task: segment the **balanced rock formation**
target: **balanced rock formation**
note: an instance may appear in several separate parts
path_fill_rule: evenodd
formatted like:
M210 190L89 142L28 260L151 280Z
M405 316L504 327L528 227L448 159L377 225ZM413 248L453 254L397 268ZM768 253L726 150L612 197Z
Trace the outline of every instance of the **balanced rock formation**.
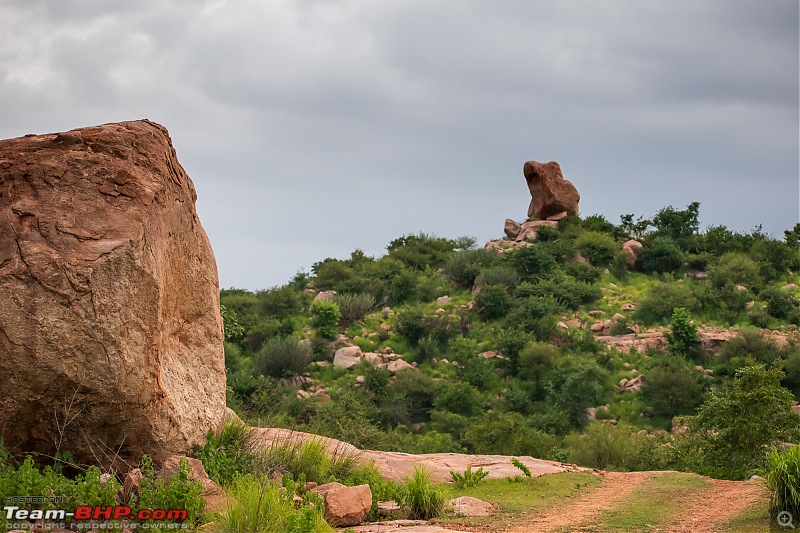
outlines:
M559 164L554 161L547 163L541 163L534 161L529 161L524 164L523 170L532 199L528 209L528 217L533 217L544 220L565 212L569 215L574 215L578 213L578 207L580 196L574 185L569 181L564 179Z
M50 455L68 450L79 464L99 463L109 467L120 461L137 462L145 452L158 464L172 454L187 453L225 418L225 375L217 271L211 247L197 217L195 188L177 159L166 128L148 121L135 121L0 141L0 377L0 435L11 452L35 452Z

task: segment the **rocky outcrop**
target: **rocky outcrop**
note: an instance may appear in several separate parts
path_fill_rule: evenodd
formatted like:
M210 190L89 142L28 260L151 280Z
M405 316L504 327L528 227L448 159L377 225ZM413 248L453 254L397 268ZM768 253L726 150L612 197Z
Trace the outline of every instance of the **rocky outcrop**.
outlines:
M547 163L541 163L534 161L529 161L524 164L523 171L532 198L528 210L528 217L534 217L543 220L555 215L561 216L562 211L572 215L578 214L578 207L580 196L574 185L569 181L564 179L559 164L554 161Z
M492 514L496 509L496 505L484 501L470 496L461 496L448 501L448 507L452 508L454 514L465 517L488 516Z
M225 418L225 374L217 272L212 250L195 211L196 189L178 161L166 128L146 120L0 141L0 376L0 429L5 446L13 452L36 452L52 456L55 452L69 450L78 463L138 462L144 452L159 463L172 453L187 453Z

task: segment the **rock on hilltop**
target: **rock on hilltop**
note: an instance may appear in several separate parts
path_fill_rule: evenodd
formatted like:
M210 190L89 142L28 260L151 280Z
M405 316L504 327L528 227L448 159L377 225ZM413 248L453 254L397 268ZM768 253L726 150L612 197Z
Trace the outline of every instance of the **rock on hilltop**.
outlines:
M217 273L213 252L195 211L196 192L191 181L179 163L165 127L148 121L135 121L0 141L0 308L0 430L5 446L14 452L35 452L49 455L69 450L78 463L112 464L116 458L136 461L145 452L158 462L170 454L187 452L225 417L225 375Z

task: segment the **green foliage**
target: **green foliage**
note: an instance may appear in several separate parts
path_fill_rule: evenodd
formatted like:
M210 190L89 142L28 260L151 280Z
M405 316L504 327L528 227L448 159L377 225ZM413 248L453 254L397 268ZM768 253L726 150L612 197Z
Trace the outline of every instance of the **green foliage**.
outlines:
M797 324L800 314L800 300L788 291L780 289L776 286L769 286L761 292L760 296L767 304L767 312L773 317L779 319L787 319Z
M511 463L522 472L525 477L530 478L533 476L529 468L523 463L516 458L512 458Z
M667 236L679 244L684 250L691 242L693 237L697 232L699 228L699 202L691 202L685 210L677 210L670 206L659 210L653 218L653 224L659 234Z
M333 301L337 304L340 312L339 325L345 328L352 323L363 319L365 315L373 310L375 306L375 298L372 294L362 293L353 294L348 293L336 294Z
M235 341L240 339L244 333L244 327L238 322L236 309L229 308L224 305L220 305L220 313L223 319L224 327L224 335L225 341Z
M226 421L219 435L215 436L214 431L209 431L206 437L206 442L202 447L198 446L194 451L195 457L201 461L209 477L218 484L222 486L228 486L236 477L251 471L255 466L257 459L254 449L252 437L252 429L237 419L231 418Z
M515 270L507 266L502 265L487 267L481 270L474 282L481 287L486 287L494 285L502 286L509 290L513 290L520 282L520 276Z
M294 491L281 492L277 486L265 480L256 480L251 476L244 476L236 480L229 492L228 507L225 513L214 523L213 530L219 533L310 533L331 533L335 531L324 519L322 502L311 494L306 494L300 507L296 508L293 501Z
M534 280L542 278L551 273L556 267L556 262L553 256L541 245L533 245L519 248L511 253L504 254L504 257L519 274L525 280Z
M488 471L484 471L482 467L480 467L474 473L469 465L462 475L451 470L450 472L454 487L458 489L461 489L475 486L481 483L489 473Z
M684 308L674 308L670 323L670 330L666 335L669 345L669 349L670 353L683 357L693 356L700 342L696 325L693 323L690 312Z
M437 409L459 414L466 416L474 416L481 412L482 403L482 397L479 391L473 386L468 383L463 383L462 382L447 385L435 400L434 407Z
M670 282L672 283L659 282L653 285L644 298L640 302L636 317L646 323L651 324L671 317L675 308L681 308L692 311L698 308L698 302L687 283Z
M672 238L663 236L657 236L646 242L637 259L637 264L644 272L653 273L658 273L673 272L682 265L684 258L683 253L678 245Z
M470 445L474 453L481 454L512 455L527 455L535 457L547 456L555 442L554 438L529 426L525 417L515 412L502 413L504 414L487 413L480 419L473 423L465 432L464 441Z
M690 414L698 407L702 400L701 374L681 357L669 356L664 356L655 360L653 367L649 369L642 387L642 395L655 416L672 419L675 415Z
M389 257L397 259L413 269L420 270L427 268L441 268L454 252L455 243L450 240L437 237L423 233L411 234L393 240L387 247Z
M659 462L655 443L651 437L637 434L633 428L624 424L613 425L602 422L591 422L580 435L576 433L567 437L565 444L569 453L569 460L579 465L606 470L619 470L623 471L659 469L663 467Z
M447 278L461 287L466 288L471 288L481 271L495 264L498 260L497 254L493 252L483 249L476 249L455 253L449 258L445 266L444 271Z
M259 292L256 294L262 313L269 316L285 316L291 314L300 312L303 305L303 294L290 285L286 285Z
M267 340L261 348L253 357L253 366L256 371L264 376L278 378L302 373L311 361L312 356L311 345L307 342L302 342L290 337L274 337Z
M800 516L800 446L795 445L781 451L774 448L767 452L765 463L759 474L763 479L770 496L770 502L769 506L770 514L773 518L783 511L788 512L795 516Z
M431 481L432 475L424 466L415 466L413 473L408 477L400 492L400 505L408 508L412 519L427 520L441 515L445 509L446 495L444 488L436 485Z
M774 441L784 441L800 435L800 419L792 410L794 398L790 392L782 387L780 383L784 375L779 366L767 368L763 365L740 368L731 386L719 392L714 392L705 402L690 427L699 434L703 453L703 468L719 476L734 479L743 479L763 461L762 447Z
M563 360L549 373L545 384L546 398L555 406L564 412L570 424L577 427L585 424L587 420L586 409L598 403L605 388L605 383L608 379L607 372L594 362L590 360L576 360Z
M738 252L728 252L721 256L718 260L708 271L708 278L712 285L718 288L722 288L727 285L731 285L736 286L741 285L752 289L759 288L762 282L760 271L758 264L745 254Z
M311 324L322 338L332 338L336 336L337 332L337 327L341 319L341 315L339 307L335 302L326 300L315 300L311 306Z
M483 288L474 298L475 303L482 318L486 320L493 320L505 316L509 311L512 305L512 299L505 287L500 285L490 285Z
M201 481L193 481L189 478L190 468L187 458L182 458L179 463L179 472L168 479L156 475L152 467L152 462L147 456L143 456L141 464L142 477L138 496L134 495L128 505L133 509L133 513L141 509L182 509L187 511L187 524L198 526L205 510L205 500L200 497L203 487Z
M607 266L613 259L619 247L613 236L608 234L594 231L585 231L575 240L575 246L582 255L591 261L592 264L598 266Z

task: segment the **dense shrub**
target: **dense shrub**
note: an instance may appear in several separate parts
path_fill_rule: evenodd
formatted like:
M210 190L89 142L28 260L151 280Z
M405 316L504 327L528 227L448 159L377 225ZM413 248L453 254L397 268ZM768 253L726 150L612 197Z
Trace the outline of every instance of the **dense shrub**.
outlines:
M446 493L444 488L433 483L431 473L422 466L415 465L412 474L406 478L405 483L400 492L400 504L410 510L411 519L428 520L438 516L444 512L446 499Z
M791 393L780 385L784 375L779 367L766 368L763 364L739 369L731 386L724 390L714 393L705 401L691 427L700 436L703 455L701 468L707 473L730 479L742 479L749 476L764 460L763 447L775 441L783 442L800 436L800 419L792 410L794 399Z
M444 269L445 275L452 281L458 285L465 288L471 288L480 272L498 261L498 257L496 253L483 249L476 249L456 253L449 257Z
M756 262L743 253L730 252L721 256L715 264L708 269L708 278L712 285L719 288L729 285L737 286L740 285L753 289L758 289L761 283L760 269Z
M603 296L600 288L594 285L575 280L575 279L565 275L556 275L540 280L530 288L530 295L541 297L553 296L560 304L569 309L576 309L581 305L588 305L598 300Z
M481 454L514 455L527 455L535 457L547 456L555 443L555 438L529 426L523 416L518 413L510 412L502 414L487 413L479 420L472 424L466 432L464 439L470 446L474 453Z
M670 283L660 282L653 285L650 290L640 303L637 312L637 317L646 323L651 324L671 317L674 309L683 308L692 311L697 308L698 302L687 283Z
M672 272L679 268L682 264L684 259L683 254L677 243L672 238L661 236L657 236L645 244L637 259L637 265L645 272L654 272L659 273Z
M434 405L436 409L448 411L470 417L476 415L481 412L482 402L482 397L479 391L472 385L465 383L455 383L446 386L436 399Z
M315 276L313 282L315 288L319 290L337 290L340 284L353 278L356 274L354 269L345 261L329 258L312 265L312 271Z
M600 422L591 422L582 433L576 433L567 437L564 444L569 453L569 460L581 466L606 470L625 471L652 470L664 468L659 461L656 451L657 444L648 435L639 435L632 427L622 424L616 426Z
M332 338L336 336L338 324L340 320L341 316L339 308L335 302L327 300L315 300L311 306L311 325L322 338Z
M260 308L263 314L271 316L283 316L300 312L303 306L303 293L297 291L290 285L274 288L256 293Z
M642 395L654 415L670 419L677 415L693 413L702 401L701 372L696 371L693 366L681 358L673 356L662 356L654 362L652 368L647 371L645 380L642 387Z
M800 311L800 301L791 293L776 286L769 286L761 292L760 296L767 304L766 310L773 318L784 319L797 323L798 315Z
M311 360L312 356L311 345L306 342L301 342L291 337L274 337L265 342L261 348L253 357L253 366L255 371L265 376L278 378L290 375L295 375L304 372Z
M512 306L513 301L506 288L500 285L490 285L482 288L479 293L475 295L474 300L480 315L486 320L491 320L500 318L506 315Z
M575 246L582 255L591 261L592 264L598 266L606 266L612 261L619 247L613 236L607 233L602 233L594 231L585 231L575 240Z
M687 357L695 355L700 342L696 326L691 319L691 315L687 309L683 308L674 308L670 323L670 330L666 333L666 337L669 343L669 352L680 357Z
M568 359L560 362L548 373L545 383L546 398L555 406L564 412L570 424L574 426L580 426L586 423L587 419L586 409L598 403L606 387L607 373L593 361L584 359Z
M356 321L363 319L365 315L373 310L375 306L375 299L373 295L365 293L349 294L351 293L341 293L335 295L333 301L338 305L340 313L339 325L345 327Z
M455 242L423 233L411 234L392 240L387 247L389 257L397 259L413 269L422 270L429 268L439 268L443 266L450 256L454 254Z
M491 285L500 285L510 290L516 287L520 281L520 276L515 270L507 266L496 266L488 267L481 270L475 281L476 284L482 287L487 287Z
M548 276L556 267L556 261L552 254L542 245L534 245L520 248L512 252L504 255L504 259L508 261L525 280L535 280Z
M699 202L691 202L684 211L675 209L671 206L666 207L658 211L652 220L658 234L663 235L668 237L678 244L681 248L686 249L692 241L699 228Z

